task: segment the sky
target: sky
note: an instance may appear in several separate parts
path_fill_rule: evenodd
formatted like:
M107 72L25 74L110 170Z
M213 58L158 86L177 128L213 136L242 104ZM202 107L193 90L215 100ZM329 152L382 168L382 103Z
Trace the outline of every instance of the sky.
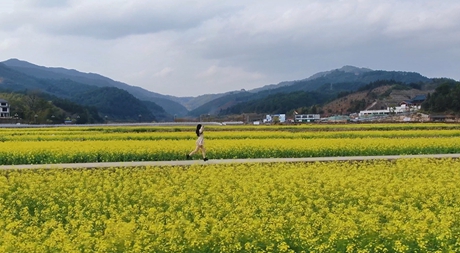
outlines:
M460 80L460 1L455 0L267 0L36 0L0 0L0 61L16 58L41 66L74 69L87 73L95 73L157 93L182 97L226 92L243 89L248 90L284 81L301 80L318 72L336 69L346 65L380 70L417 72L428 77L444 77Z

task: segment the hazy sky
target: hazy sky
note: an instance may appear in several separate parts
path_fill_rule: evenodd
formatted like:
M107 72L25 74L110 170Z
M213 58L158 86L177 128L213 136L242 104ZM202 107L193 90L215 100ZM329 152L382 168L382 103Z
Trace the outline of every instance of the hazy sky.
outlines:
M0 0L0 61L15 58L48 67L61 67L100 74L115 80L163 94L179 96L194 96L243 89L250 89L281 82L306 78L318 72L339 68L346 65L382 70L414 71L429 77L447 77L460 80L460 0L435 1L429 0L230 0Z

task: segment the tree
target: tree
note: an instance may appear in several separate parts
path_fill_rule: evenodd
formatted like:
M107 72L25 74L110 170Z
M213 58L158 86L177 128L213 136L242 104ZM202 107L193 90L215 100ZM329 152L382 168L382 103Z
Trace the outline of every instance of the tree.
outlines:
M422 109L431 112L441 113L446 112L451 112L460 113L460 82L453 82L449 80L442 83L434 90L436 91L432 94L428 94L425 101L422 105Z

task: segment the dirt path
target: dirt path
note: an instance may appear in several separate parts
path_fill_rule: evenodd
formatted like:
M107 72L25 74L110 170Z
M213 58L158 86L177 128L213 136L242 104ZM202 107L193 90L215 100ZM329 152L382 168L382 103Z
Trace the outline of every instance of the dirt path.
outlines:
M360 156L338 157L323 157L301 158L268 158L246 159L211 159L205 162L201 160L189 160L167 161L155 161L133 162L115 162L93 163L82 163L60 164L49 164L27 165L0 165L0 170L23 169L33 169L72 168L99 168L122 167L154 166L187 166L196 164L200 165L213 164L244 163L262 163L285 162L319 162L342 161L357 161L381 159L388 160L402 159L419 158L460 158L460 154L433 154L429 155L401 155L379 156Z

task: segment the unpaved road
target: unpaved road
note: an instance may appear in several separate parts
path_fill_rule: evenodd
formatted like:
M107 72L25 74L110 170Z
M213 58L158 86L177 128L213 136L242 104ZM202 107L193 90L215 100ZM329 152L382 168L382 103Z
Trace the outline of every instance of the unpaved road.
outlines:
M336 157L322 157L300 158L268 158L246 159L211 159L205 162L201 160L188 160L166 161L154 161L132 162L112 162L90 163L51 164L25 165L0 165L0 170L23 169L38 169L69 168L99 168L122 167L158 166L185 166L197 164L201 165L212 164L246 163L263 163L286 162L319 162L344 161L384 160L406 159L417 158L454 158L452 159L460 158L460 154L432 154L428 155L401 155L379 156L358 156Z

